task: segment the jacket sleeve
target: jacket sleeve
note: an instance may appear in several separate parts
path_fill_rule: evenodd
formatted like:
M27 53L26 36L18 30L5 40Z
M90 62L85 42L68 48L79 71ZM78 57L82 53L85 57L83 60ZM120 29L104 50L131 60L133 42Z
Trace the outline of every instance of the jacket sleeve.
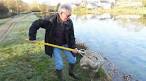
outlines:
M75 41L74 29L72 21L71 22L70 36L70 47L72 48L76 48Z
M29 40L36 40L36 37L37 31L40 27L41 28L47 29L48 26L46 25L49 25L49 22L43 19L37 19L39 20L35 20L32 24L29 29Z

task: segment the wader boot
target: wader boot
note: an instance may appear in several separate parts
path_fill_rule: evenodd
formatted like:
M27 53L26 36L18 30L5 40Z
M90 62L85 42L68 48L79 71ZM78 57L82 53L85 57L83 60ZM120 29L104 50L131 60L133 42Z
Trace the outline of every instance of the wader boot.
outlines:
M62 70L56 70L57 78L58 76L59 81L65 81L64 76Z
M74 70L75 64L69 64L69 76L70 76L75 79L78 80L80 80L79 77L74 74Z

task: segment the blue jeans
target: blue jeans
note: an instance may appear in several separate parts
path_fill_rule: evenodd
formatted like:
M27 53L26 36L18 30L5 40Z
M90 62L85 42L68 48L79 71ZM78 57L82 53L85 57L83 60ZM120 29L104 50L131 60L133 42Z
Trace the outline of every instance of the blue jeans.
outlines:
M55 63L55 68L58 70L62 70L64 66L63 61L62 54L66 54L65 55L67 58L68 63L73 64L77 63L76 62L76 57L74 57L70 51L63 50L58 48L54 48L53 52L53 56ZM67 47L66 45L65 47Z

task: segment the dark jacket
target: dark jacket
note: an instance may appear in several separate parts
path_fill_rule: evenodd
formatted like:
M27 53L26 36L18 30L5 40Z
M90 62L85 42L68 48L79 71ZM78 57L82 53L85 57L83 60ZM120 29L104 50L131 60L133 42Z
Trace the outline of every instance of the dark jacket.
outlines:
M29 30L29 40L36 40L36 35L37 31L40 27L45 29L45 41L46 43L50 43L55 44L54 39L55 39L54 35L55 31L55 28L60 21L59 22L59 18L60 18L58 13L55 14L49 17L43 19L39 19L33 22ZM75 48L75 38L74 33L73 24L71 20L67 20L69 21L66 21L64 25L65 27L65 37L67 44L69 48ZM47 46L45 44L45 53L51 57L52 57L53 49L53 47Z

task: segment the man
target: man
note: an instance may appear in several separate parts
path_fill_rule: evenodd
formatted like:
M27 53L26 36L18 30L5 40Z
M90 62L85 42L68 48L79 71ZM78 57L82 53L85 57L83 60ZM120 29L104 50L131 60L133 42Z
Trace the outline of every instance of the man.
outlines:
M71 14L71 7L69 5L66 4L62 5L61 5L58 11L58 13L56 13L53 15L47 18L43 19L39 19L33 22L29 30L29 40L31 41L35 41L36 39L36 34L38 29L40 28L44 28L45 30L45 42L67 47L75 49L72 52L64 50L63 50L65 55L67 56L67 60L69 64L69 75L75 79L79 79L73 72L74 67L76 62L76 57L75 57L77 53L77 49L75 47L75 38L74 33L73 24L70 18ZM65 81L64 78L62 70L63 70L63 66L64 66L61 54L62 54L62 49L50 47L45 45L45 53L51 57L55 58L54 59L56 71L56 73L60 81Z

